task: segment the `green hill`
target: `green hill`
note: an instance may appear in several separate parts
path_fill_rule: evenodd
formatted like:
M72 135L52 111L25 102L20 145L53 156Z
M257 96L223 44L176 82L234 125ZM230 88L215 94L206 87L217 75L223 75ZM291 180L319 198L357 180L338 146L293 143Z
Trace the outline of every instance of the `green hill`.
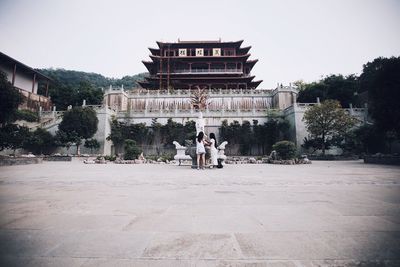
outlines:
M45 69L36 69L40 72L54 80L54 82L64 86L73 88L79 86L81 82L87 82L96 88L106 88L110 86L119 86L123 85L125 89L138 88L139 86L137 81L142 80L147 73L140 73L135 75L129 76L125 76L120 79L110 78L104 76L100 74L71 70L59 69L47 68Z
M57 110L66 110L69 105L76 106L82 105L82 101L85 100L88 105L98 105L102 103L103 99L104 89L108 88L110 85L115 86L119 86L123 85L126 90L138 88L139 86L136 81L143 80L147 73L142 73L131 76L125 76L120 79L110 78L106 77L101 74L70 70L60 69L51 69L36 69L40 72L52 79L52 81L49 86L48 94L51 98L52 102L57 108ZM40 83L38 90L39 94L46 94L46 85Z

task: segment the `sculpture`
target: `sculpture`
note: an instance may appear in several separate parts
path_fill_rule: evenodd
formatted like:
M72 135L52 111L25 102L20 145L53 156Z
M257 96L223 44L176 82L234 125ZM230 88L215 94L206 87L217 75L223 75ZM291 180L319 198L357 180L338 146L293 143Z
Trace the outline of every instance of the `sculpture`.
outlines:
M196 137L201 131L205 134L205 122L203 117L202 110L203 110L210 104L208 100L209 98L208 92L206 88L200 89L199 85L196 90L194 90L192 95L190 97L190 101L192 106L195 110L199 112L197 121L196 122Z

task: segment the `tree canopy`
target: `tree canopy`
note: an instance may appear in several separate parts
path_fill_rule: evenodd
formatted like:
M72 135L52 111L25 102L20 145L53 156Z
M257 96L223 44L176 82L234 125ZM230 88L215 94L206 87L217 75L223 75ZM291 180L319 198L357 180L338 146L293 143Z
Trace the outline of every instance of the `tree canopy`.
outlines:
M106 88L110 86L119 86L123 85L127 89L139 87L137 81L142 79L148 73L140 73L135 75L129 76L125 76L120 79L114 78L109 78L97 73L91 73L79 71L71 70L47 68L48 69L36 69L40 72L58 82L63 85L68 87L75 88L79 86L82 81L86 81L96 88Z
M400 57L392 57L390 58L378 58L364 65L363 72L360 77L360 91L364 91L368 92L369 106L369 111L379 130L387 133L392 132L400 139L400 106L399 102L400 96Z
M15 150L23 147L26 139L29 138L29 130L27 127L21 126L14 124L7 124L1 127L0 128L0 151L6 149L13 149L15 155Z
M39 128L32 132L31 132L24 142L23 147L25 149L34 153L35 154L41 154L50 152L54 149L55 145L55 141L53 136L46 130L41 128Z
M304 115L303 119L306 125L307 131L311 134L311 138L314 139L320 140L321 147L323 154L325 154L325 150L328 146L330 141L335 138L342 137L355 125L355 119L348 114L341 107L339 101L333 100L327 100L319 104L313 106L307 110Z
M59 131L58 135L62 143L66 144L69 143L74 143L77 147L77 152L79 155L79 148L82 139L88 139L92 137L96 133L98 126L98 120L96 112L91 108L85 107L87 108L76 107L66 112L65 112L62 120L59 126Z
M297 101L301 103L315 103L318 96L321 102L322 101L329 99L339 100L341 106L346 108L349 107L350 103L355 104L357 101L356 94L358 86L358 77L354 75L345 76L341 75L330 75L321 80L317 82L306 84L300 81L297 81L296 84L298 86L299 90Z
M137 88L138 86L137 81L142 79L147 74L143 73L131 76L124 76L122 79L108 78L100 74L61 69L39 69L37 70L49 77L54 81L50 83L49 92L53 103L59 110L65 110L69 105L76 106L82 105L83 100L86 100L86 104L91 105L98 105L102 103L103 99L103 89L109 87L110 85L115 86L119 86L123 85L126 89ZM44 94L46 89L45 84L39 84L39 93Z
M19 104L21 104L23 100L22 96L17 90L13 88L12 84L7 80L6 74L0 71L0 124L8 123L14 120L16 111L17 111Z

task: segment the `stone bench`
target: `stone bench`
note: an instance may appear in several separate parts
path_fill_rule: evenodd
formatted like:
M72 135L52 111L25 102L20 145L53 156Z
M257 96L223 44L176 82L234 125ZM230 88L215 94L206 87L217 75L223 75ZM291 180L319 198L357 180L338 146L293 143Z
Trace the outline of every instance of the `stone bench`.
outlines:
M173 141L173 145L174 144L177 151L177 153L174 157L174 159L178 161L178 165L181 165L181 161L184 160L192 160L192 158L188 155L185 154L186 148L185 146L180 145L177 141Z
M227 157L225 154L225 146L229 143L226 141L222 142L217 148L218 152L218 156L217 158L219 161L220 159L222 164L223 164Z

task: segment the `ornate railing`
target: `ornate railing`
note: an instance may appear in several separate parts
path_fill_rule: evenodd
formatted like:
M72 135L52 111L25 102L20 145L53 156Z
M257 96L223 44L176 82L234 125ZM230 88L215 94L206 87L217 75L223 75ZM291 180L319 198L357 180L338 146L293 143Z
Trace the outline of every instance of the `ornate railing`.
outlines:
M242 74L244 70L240 69L233 69L229 68L231 69L179 69L171 71L170 74L196 74L201 73L199 74L216 73L233 73ZM157 73L158 76L161 73Z

